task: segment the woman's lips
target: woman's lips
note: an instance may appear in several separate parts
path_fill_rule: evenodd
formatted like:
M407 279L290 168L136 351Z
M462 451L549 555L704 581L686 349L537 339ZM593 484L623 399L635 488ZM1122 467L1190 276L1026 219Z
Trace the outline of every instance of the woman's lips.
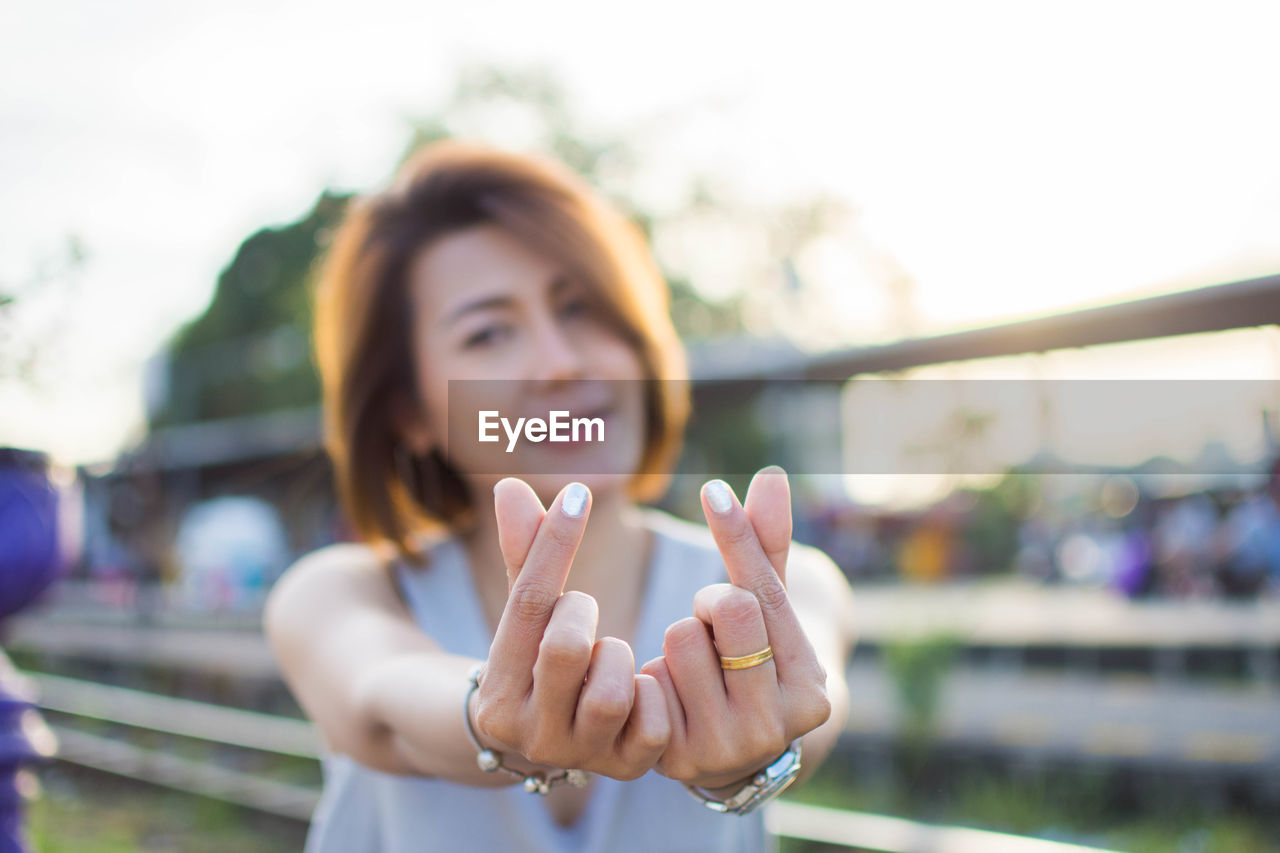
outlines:
M585 429L580 429L577 440L572 439L572 431L569 432L569 441L544 442L540 444L551 451L575 450L592 445L603 445L608 441L610 421L613 412L612 408L594 410L583 415L570 410L570 420L584 419L591 420L599 418L602 422L602 427L598 428L593 425L587 425Z

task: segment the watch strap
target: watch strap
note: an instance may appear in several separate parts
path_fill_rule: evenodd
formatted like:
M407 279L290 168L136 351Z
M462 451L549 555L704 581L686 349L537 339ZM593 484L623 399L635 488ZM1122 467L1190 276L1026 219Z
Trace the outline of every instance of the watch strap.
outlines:
M781 756L753 775L738 791L723 799L716 799L698 786L686 785L686 789L698 800L711 810L721 813L744 815L750 813L774 798L794 782L799 773L801 765L801 741L797 737Z

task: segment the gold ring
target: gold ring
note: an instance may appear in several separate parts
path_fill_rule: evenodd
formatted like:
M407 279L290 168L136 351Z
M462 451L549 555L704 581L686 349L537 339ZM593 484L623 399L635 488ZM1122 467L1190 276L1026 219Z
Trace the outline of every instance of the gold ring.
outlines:
M751 668L763 664L774 657L771 646L767 646L762 651L742 656L734 657L720 656L720 665L723 670L735 670Z

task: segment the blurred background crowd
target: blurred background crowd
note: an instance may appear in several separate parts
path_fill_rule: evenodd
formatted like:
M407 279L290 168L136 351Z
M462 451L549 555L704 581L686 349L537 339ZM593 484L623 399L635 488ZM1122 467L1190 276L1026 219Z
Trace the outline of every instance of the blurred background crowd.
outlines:
M1078 480L1065 495L1051 495L1056 484L1030 474L1010 473L989 489L956 488L935 503L906 509L863 504L817 491L800 493L796 514L796 539L826 550L853 582L939 584L987 579L1025 580L1040 585L1105 589L1125 598L1243 601L1280 596L1280 463L1272 463L1254 488L1220 486L1184 494L1144 493L1131 477L1074 475ZM299 503L286 503L273 491L222 494L177 507L161 473L131 474L125 469L97 479L85 472L62 491L53 479L49 486L65 505L61 560L64 598L74 589L91 605L123 609L172 606L211 611L251 610L260 606L267 589L294 559L319 546L352 539L321 471L303 473L304 481L284 483ZM48 463L30 455L24 467L13 466L3 475L16 481ZM306 463L320 469L324 463L313 458ZM248 467L269 464L255 459Z

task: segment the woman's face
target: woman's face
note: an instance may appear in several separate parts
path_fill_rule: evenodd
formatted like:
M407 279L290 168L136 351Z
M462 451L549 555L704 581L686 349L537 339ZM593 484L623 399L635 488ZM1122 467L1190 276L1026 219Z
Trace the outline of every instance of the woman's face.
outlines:
M569 480L581 480L598 493L623 487L638 468L643 450L645 414L643 366L636 351L606 322L587 283L571 280L559 264L534 252L495 225L480 225L453 233L432 243L412 264L409 279L418 393L423 407L407 437L417 454L437 446L478 495L506 475L522 476L547 502ZM569 411L569 418L602 418L604 441L534 442L521 430L513 443L510 433L521 417L549 420L551 411ZM480 411L497 413L486 417L486 433L497 440L480 442Z

